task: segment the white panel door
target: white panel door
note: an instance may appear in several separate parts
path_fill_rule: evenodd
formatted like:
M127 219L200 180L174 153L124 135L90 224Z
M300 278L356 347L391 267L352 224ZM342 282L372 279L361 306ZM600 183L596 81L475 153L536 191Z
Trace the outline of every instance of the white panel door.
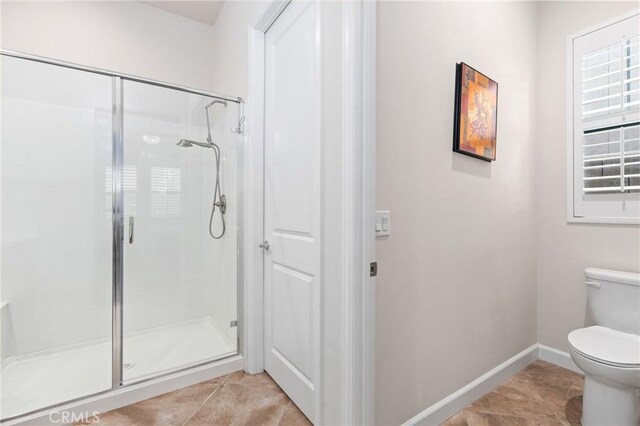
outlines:
M317 32L317 4L310 2L291 2L267 32L265 38L265 167L264 173L265 237L271 247L265 253L265 369L310 420L315 420L318 373L319 281L320 181L320 156L319 40Z

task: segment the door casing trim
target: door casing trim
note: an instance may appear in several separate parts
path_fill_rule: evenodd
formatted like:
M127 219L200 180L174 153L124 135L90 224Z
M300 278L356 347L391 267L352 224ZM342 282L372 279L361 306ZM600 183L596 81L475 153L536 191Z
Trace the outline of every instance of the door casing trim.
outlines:
M346 120L342 129L342 178L341 199L342 207L338 212L343 227L342 240L342 262L341 305L338 311L341 316L341 389L342 401L341 408L318 402L318 419L340 418L344 424L375 424L374 398L375 372L375 277L370 277L368 265L375 260L375 63L376 8L375 3L362 0L342 3L342 61L341 70L343 94L341 101ZM253 207L244 209L243 224L243 325L245 370L253 375L264 371L264 328L263 250L259 247L264 235L264 199L263 188L264 166L264 39L265 33L291 0L272 0L264 4L249 26L249 61L248 78L249 95L246 101L247 123L244 164L244 205ZM327 410L340 410L340 413L328 413ZM325 362L321 357L319 364L321 369Z

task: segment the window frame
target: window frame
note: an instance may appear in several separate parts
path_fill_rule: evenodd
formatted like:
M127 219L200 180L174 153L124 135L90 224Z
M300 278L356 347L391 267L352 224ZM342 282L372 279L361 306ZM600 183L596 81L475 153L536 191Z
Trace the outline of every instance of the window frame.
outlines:
M566 169L567 173L567 190L566 195L567 207L566 211L568 223L599 224L630 225L640 225L640 217L575 216L575 202L576 198L575 187L575 169L576 165L575 154L575 118L574 113L575 109L574 76L574 43L576 39L634 17L640 20L640 11L636 9L625 14L593 26L578 33L567 36L566 55L566 121L567 143L566 145L567 165Z

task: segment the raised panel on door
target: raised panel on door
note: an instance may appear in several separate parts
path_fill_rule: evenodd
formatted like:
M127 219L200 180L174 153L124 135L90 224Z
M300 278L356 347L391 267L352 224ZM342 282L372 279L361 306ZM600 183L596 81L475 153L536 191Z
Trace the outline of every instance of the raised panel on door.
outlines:
M319 270L320 146L318 66L317 7L316 3L300 3L292 2L283 12L267 32L265 38L265 236L271 247L265 256L265 369L299 407L308 418L315 420L318 372L318 334Z

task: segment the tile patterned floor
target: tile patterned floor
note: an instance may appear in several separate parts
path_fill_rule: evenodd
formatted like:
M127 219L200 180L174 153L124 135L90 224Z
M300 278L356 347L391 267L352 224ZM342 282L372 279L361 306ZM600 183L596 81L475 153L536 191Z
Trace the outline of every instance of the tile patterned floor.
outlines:
M562 425L566 426L579 425L582 409L582 399L583 377L576 373L543 361L538 360L508 380L493 391L470 405L444 422L443 426L483 426L487 425L496 426L541 426Z
M109 426L149 426L172 425L181 426L222 425L226 426L245 425L304 426L312 425L270 377L264 373L252 376L241 371L188 387L100 415L98 425ZM443 426L543 426L560 425L569 426L580 425L583 379L581 375L543 361L538 360L508 380L493 391L464 409L444 422Z
M107 426L149 426L172 425L181 426L222 425L226 426L245 425L303 426L312 425L287 396L266 373L252 375L242 372L237 372L226 376L194 385L100 415L98 422L92 424Z

